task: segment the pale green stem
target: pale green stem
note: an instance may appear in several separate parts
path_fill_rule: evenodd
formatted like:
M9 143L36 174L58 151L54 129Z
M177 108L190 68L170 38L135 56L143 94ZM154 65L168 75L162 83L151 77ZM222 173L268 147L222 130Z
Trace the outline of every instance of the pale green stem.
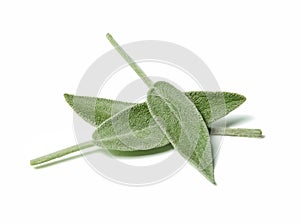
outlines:
M49 154L32 160L30 161L30 165L35 165L42 164L42 163L50 161L54 159L62 157L71 153L77 152L77 151L91 147L95 145L93 142L94 141L89 141L87 142L86 142L69 147L55 152Z
M111 35L111 34L107 33L106 37L114 47L125 60L140 77L148 87L152 87L153 83L147 76L144 72L134 61L125 51L115 40ZM215 128L210 131L212 135L236 136L243 137L253 137L258 138L263 137L260 129L241 129L219 128Z
M36 165L44 163L64 156L84 149L91 147L95 145L93 141L89 141L83 143L66 148L49 154L32 160L30 161L30 165ZM239 128L235 129L231 128L211 128L210 130L210 134L213 135L233 136L242 137L250 137L259 138L263 137L260 129L243 129Z
M262 132L260 129L254 129L236 128L211 128L210 133L212 135L218 135L229 136L244 137L261 138L263 137Z
M115 40L109 33L106 36L107 38L114 47L118 52L125 60L138 75L144 82L148 87L150 87L154 84L153 83L147 76L144 72L138 65L125 51Z

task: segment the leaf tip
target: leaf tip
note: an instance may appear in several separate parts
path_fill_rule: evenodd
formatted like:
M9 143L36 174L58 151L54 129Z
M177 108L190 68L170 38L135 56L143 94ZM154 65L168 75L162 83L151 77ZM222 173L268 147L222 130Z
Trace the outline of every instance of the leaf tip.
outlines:
M208 179L212 184L216 186L217 184L215 180L214 176L209 176Z
M65 93L64 96L65 99L67 103L71 106L73 105L73 98L74 96L70 94Z
M214 169L213 164L211 165L207 168L206 169L201 171L203 173L207 180L209 180L212 184L217 185L215 179L214 173Z
M247 99L246 96L245 96L241 94L235 93L231 93L233 97L234 98L239 101L240 104L239 105L243 104Z
M66 93L64 93L65 100L66 99L68 98L73 95Z
M241 95L239 94L242 102L244 102L248 99L243 95Z
M210 182L212 183L212 184L216 186L217 186L217 184L215 180L214 180Z

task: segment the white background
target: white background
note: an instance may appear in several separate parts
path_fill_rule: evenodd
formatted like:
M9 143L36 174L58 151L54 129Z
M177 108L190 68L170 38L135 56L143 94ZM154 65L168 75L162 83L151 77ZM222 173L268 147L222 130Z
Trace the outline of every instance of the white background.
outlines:
M64 222L100 222L111 221L150 222L158 221L181 222L299 222L300 189L299 134L299 82L297 78L300 74L300 8L299 1L268 1L264 0L244 1L131 1L0 1L0 43L1 147L0 222ZM254 118L236 126L261 128L266 136L264 139L228 138L224 140L216 169L217 186L212 185L188 164L178 174L163 182L149 187L129 187L113 183L95 173L83 159L79 158L38 170L29 166L29 159L74 144L72 110L64 103L63 92L74 93L82 76L91 63L112 48L104 36L109 31L121 43L150 39L169 41L183 46L195 52L210 68L224 91L237 92L247 96L247 102L230 116L249 115Z

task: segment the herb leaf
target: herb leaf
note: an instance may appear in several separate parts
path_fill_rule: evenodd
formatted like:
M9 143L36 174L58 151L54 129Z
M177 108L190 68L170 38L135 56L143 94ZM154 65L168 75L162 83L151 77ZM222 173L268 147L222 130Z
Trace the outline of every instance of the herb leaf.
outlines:
M96 111L102 119L105 119L96 130L93 135L94 143L109 150L116 151L116 153L127 155L127 153L121 153L124 151L140 151L136 153L142 154L142 151L149 150L159 147L166 146L169 142L154 121L146 103L142 103L129 106L128 104L121 102L109 100L105 100L87 97L69 95L68 98L77 98L82 101L86 100L88 103L78 105L81 105L75 108L81 108L81 111L88 110L93 111L93 105L96 99L98 106L104 108L104 112ZM229 104L227 112L234 108L230 103L239 104L243 102L244 97L233 93L226 93L219 92L215 93L211 92L192 92L192 98L196 101L195 105L197 105L200 110L204 105L204 111L206 110L205 105L209 105L206 95L211 94L213 99L220 100L217 98L225 96L226 105ZM229 134L232 135L232 131L230 132L211 127L211 134L218 135L222 134L225 135ZM123 107L126 108L111 117L110 112L114 102L117 103L117 108ZM206 116L209 124L214 119L209 112L204 112L203 120ZM238 134L241 136L247 136L250 130L247 130L247 134L243 133L246 131L239 130ZM80 116L87 114L92 114L92 112L79 112ZM84 120L92 120L89 116Z
M172 85L166 82L156 82L148 92L147 97L147 104L151 114L154 119L175 149L177 149L180 154L187 159L208 179L213 183L215 183L214 178L214 173L213 158L210 143L209 133L205 122L193 103L180 91Z
M98 146L111 150L129 151L140 150L146 150L151 149L169 144L168 140L161 131L159 126L155 122L152 117L147 107L147 104L143 103L141 104L137 104L131 107L120 112L103 122L96 130L93 135L93 139Z
M87 122L94 126L98 126L107 119L111 117L113 112L117 113L115 112L121 111L134 105L134 103L129 103L120 101L116 101L104 98L100 98L83 96L77 96L69 94L64 94L65 100L77 114ZM112 108L114 109L112 112Z
M245 137L254 137L259 138L263 137L262 133L260 129L207 128L210 123L224 116L244 102L246 97L234 93L212 92L188 92L184 94L173 86L165 82L160 82L154 83L147 77L143 71L116 42L110 34L107 34L107 38L122 56L141 78L150 89L147 96L147 103L136 104L105 99L89 97L76 96L65 94L66 101L84 120L96 126L99 126L93 134L94 140L86 142L63 149L35 159L31 160L30 165L37 165L95 145L101 145L106 144L105 149L108 146L109 151L116 155L134 155L134 156L151 154L166 151L174 147L214 184L213 163L208 131L212 134ZM151 143L145 143L144 140L149 140L156 142L155 146ZM112 116L112 107L116 114ZM226 105L226 111L224 111L224 100Z
M133 60L119 45L110 34L107 34L107 38L120 54L135 71L149 88L150 88L147 94L147 104L150 112L153 118L175 149L177 149L181 155L187 159L192 158L193 162L197 169L213 183L215 183L214 176L214 170L212 153L208 129L201 115L195 106L186 95L172 85L166 82L159 82L153 83L144 72Z
M224 92L216 92L194 91L184 93L193 102L198 110L201 114L203 118L207 125L209 125L213 122L223 117L238 107L245 102L246 98L242 95L236 93ZM134 103L130 103L102 98L91 97L85 96L77 96L69 94L64 94L65 100L80 117L90 124L94 126L99 126L103 122L112 116L113 113L127 109L131 109ZM141 106L140 109L147 109L148 111L148 106ZM223 103L225 103L225 107L226 111L224 111L224 107ZM150 114L145 111L145 115ZM141 104L147 104L145 102Z

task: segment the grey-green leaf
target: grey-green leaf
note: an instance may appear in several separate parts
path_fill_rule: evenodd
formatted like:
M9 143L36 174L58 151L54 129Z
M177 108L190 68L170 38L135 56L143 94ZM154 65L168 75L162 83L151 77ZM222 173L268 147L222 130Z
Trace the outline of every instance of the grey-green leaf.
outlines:
M116 101L104 98L100 98L84 96L77 96L69 94L64 94L65 99L66 101L78 115L86 121L94 126L98 126L107 119L111 117L113 112L112 109L113 108L115 113L116 112L121 111L134 105L134 103L129 103L120 101Z
M246 99L243 95L227 92L214 92L194 91L185 93L195 105L205 121L208 126L213 122L226 115L241 105ZM64 96L67 102L77 114L87 122L95 126L99 126L103 122L109 118L114 114L127 108L129 108L134 105L133 103L111 100L103 98L90 97L84 96L77 96L69 94L65 94ZM149 108L143 106L140 108L147 109ZM146 105L146 102L142 103ZM225 106L225 112L223 111Z
M98 145L112 151L116 151L120 154L124 151L140 151L140 152L166 146L169 142L154 121L149 111L146 103L133 104L109 100L105 99L70 95L65 95L68 102L80 116L84 117L84 119L91 123L96 118L100 124L94 133L93 137ZM219 107L215 103L223 99L227 105L226 114L242 103L246 99L242 96L234 93L212 92L189 92L186 93L200 111L204 111L203 116L207 123L208 124L219 117L222 117L223 111L215 112L213 116L210 112L210 107ZM111 113L116 112L118 113L111 117ZM95 112L95 105L97 109Z
M167 139L161 131L159 127L152 118L146 104L142 103L143 104L137 104L120 112L103 122L96 130L93 135L93 140L94 138L96 144L100 146L109 150L130 151L143 150L147 150L167 145L169 143Z
M155 83L149 90L147 94L147 104L150 112L153 118L166 136L169 141L180 154L187 159L208 179L213 183L215 183L214 176L214 172L213 157L210 142L209 132L205 122L196 107L186 95L169 83L160 81Z
M168 140L153 120L146 103L144 103L133 105L129 103L86 97L75 96L69 95L65 95L67 100L77 111L82 116L89 114L85 118L85 120L92 121L95 116L92 112L96 112L98 122L105 120L97 129L93 135L97 145L112 151L122 153L122 151L131 151L144 154L144 151L160 148L170 148ZM212 122L220 117L224 116L224 111L216 112L212 115L209 108L214 106L218 108L216 103L221 100L225 101L227 109L226 110L226 114L244 102L245 98L238 94L223 92L190 92L187 94L200 111L204 111L203 113L208 123ZM196 153L193 153L190 158L190 162L199 169L200 162ZM206 175L212 175L213 169L202 168L202 172L207 171ZM110 117L113 110L117 112L113 117ZM95 111L95 103L97 108L102 110ZM78 104L78 106L73 105Z

